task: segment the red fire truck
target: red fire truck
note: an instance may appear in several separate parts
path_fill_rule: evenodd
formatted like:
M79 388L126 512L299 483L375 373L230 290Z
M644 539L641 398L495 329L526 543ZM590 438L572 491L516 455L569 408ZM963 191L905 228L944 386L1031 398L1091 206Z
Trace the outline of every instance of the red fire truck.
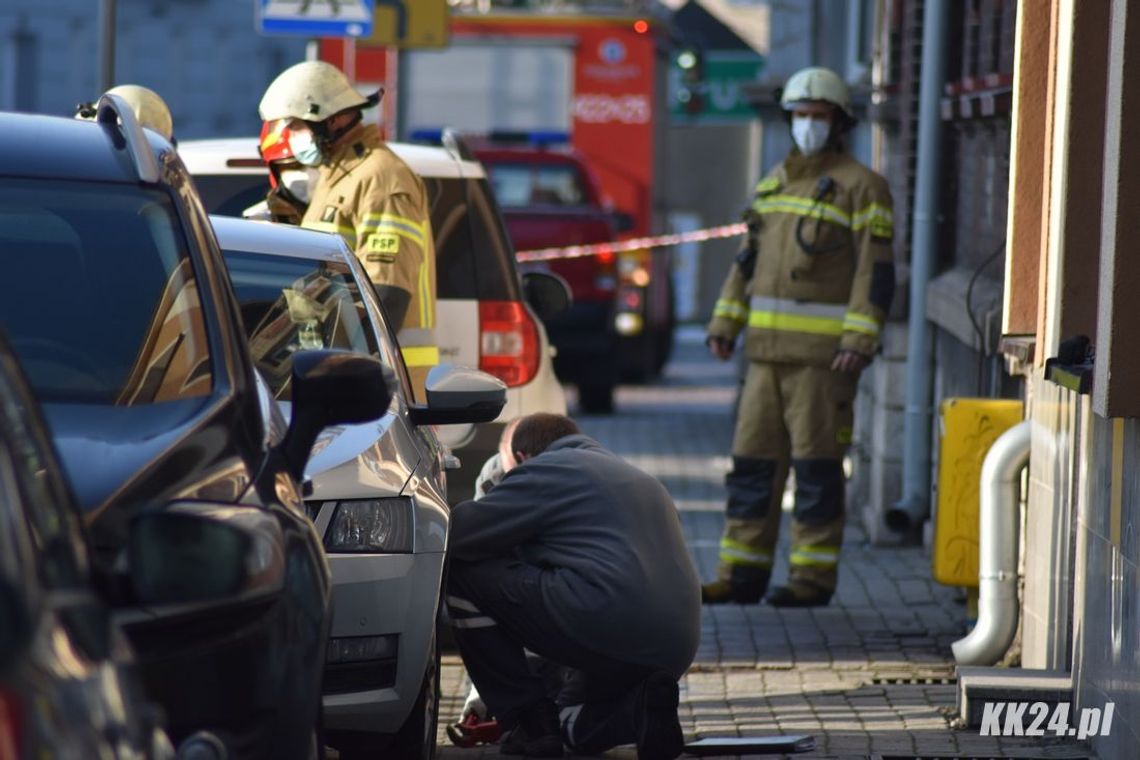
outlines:
M443 51L407 51L398 58L390 51L359 44L347 49L339 39L322 42L321 57L347 69L360 85L383 84L399 95L394 108L401 137L449 127L464 133L565 134L569 143L562 159L542 146L510 146L515 162L574 164L597 195L582 212L583 226L546 225L549 234L516 239L516 247L549 247L597 242L599 236L640 237L664 230L662 165L668 120L666 103L667 37L650 19L615 16L522 14L453 16L451 46ZM641 380L657 375L668 357L674 320L670 251L659 248L595 257L588 262L552 263L549 268L566 276L578 306L548 330L561 355L557 363L561 377L578 385L584 410L602 412L611 409L613 388L620 379ZM623 223L598 225L599 209ZM514 234L511 209L505 209Z

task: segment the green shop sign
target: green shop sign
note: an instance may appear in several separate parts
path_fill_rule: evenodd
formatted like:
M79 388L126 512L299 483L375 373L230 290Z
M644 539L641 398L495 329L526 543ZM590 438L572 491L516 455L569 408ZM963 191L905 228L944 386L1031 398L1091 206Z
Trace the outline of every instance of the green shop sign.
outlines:
M762 56L751 53L710 52L704 55L697 68L682 69L675 58L669 71L669 112L675 121L705 123L749 121L758 117L745 98L742 86L760 79L766 62Z

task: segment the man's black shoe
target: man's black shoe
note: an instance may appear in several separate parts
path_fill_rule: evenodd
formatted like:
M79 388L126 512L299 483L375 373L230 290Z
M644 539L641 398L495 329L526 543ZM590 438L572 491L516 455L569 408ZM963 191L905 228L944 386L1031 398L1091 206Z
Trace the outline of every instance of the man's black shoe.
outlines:
M500 745L500 754L545 758L555 758L563 756L563 744L557 710L552 702L544 701L529 708L521 717L519 723L502 738Z
M643 681L637 694L636 739L639 760L673 760L684 751L684 738L678 717L679 690L676 679L668 673L658 672L650 675Z
M798 585L776 586L769 590L766 600L769 605L776 607L808 607L827 606L833 594L833 591L810 586Z

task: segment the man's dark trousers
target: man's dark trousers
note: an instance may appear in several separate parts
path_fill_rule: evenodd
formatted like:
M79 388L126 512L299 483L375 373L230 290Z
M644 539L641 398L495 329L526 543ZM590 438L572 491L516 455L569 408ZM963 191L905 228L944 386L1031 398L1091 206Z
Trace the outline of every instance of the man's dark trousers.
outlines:
M560 708L583 705L566 723L572 736L564 736L576 751L593 755L622 744L635 743L637 732L636 688L654 669L616 660L594 652L565 635L548 611L542 596L540 579L545 570L515 558L467 562L453 561L449 567L446 599L456 641L468 672L486 706L506 730L513 727L524 712L550 698L541 677L533 673L527 663L525 649L568 668L564 686L554 700Z

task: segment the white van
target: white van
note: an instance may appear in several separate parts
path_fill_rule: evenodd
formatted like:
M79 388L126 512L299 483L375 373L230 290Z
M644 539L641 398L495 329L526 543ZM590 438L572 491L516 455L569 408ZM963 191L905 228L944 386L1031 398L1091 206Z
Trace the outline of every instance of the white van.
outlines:
M504 423L516 417L536 412L567 413L566 396L553 371L551 347L542 323L528 304L527 290L549 287L549 282L529 275L520 280L512 247L482 165L460 147L442 148L392 142L387 145L423 178L429 198L437 259L437 333L441 362L475 367L502 379L508 386L506 406L496 421L475 426L461 425L438 428L439 439L461 459L461 468L448 473L448 497L451 504L472 497L475 479L484 461L496 451ZM243 210L265 198L269 175L260 157L257 137L180 141L178 149L210 214L240 217Z

